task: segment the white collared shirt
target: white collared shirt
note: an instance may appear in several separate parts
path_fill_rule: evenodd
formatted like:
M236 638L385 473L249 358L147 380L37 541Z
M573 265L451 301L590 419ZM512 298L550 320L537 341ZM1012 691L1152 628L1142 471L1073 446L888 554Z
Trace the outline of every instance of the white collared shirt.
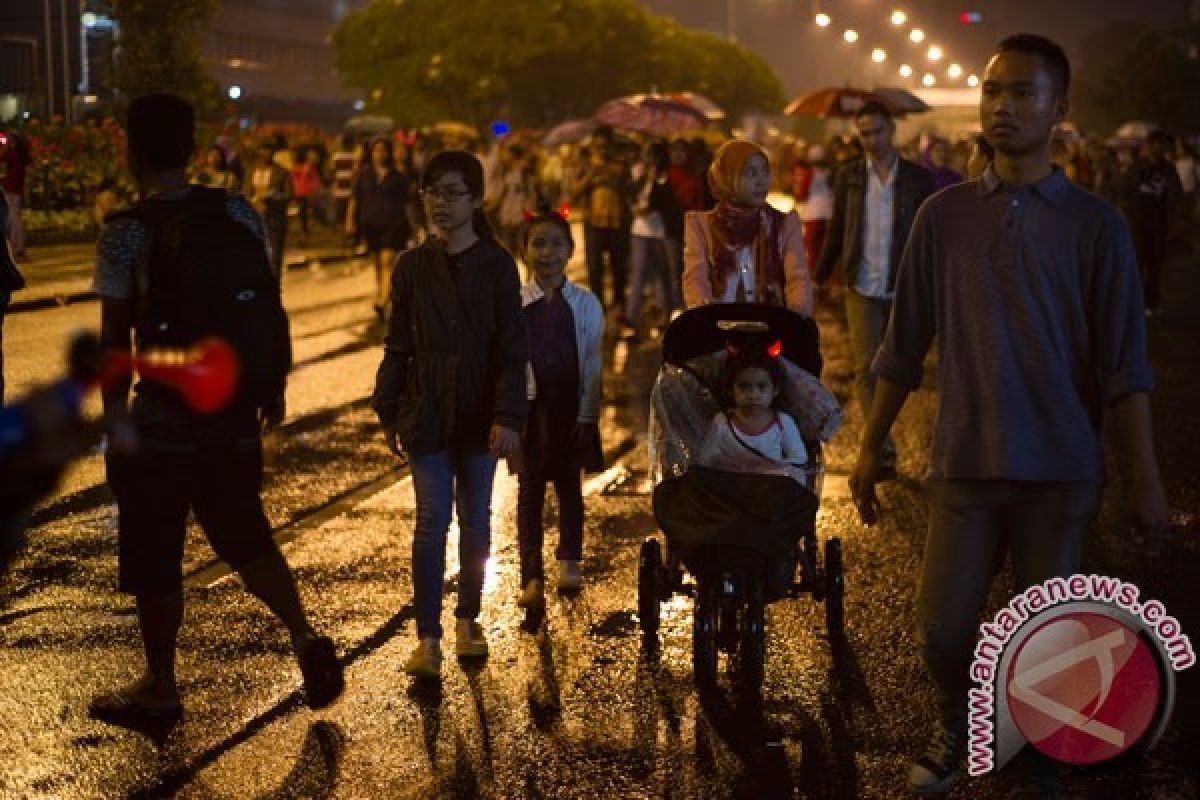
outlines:
M899 158L894 158L886 183L881 181L874 164L868 159L865 165L867 184L864 202L863 242L862 255L854 288L862 296L877 298L891 298L893 293L888 289L887 283L893 232L895 187Z

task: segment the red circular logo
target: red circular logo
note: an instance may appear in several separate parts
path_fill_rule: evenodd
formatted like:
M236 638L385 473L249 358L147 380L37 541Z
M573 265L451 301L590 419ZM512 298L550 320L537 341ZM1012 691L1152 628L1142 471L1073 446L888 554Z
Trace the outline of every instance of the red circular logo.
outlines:
M1068 764L1095 764L1118 757L1137 745L1156 718L1163 690L1156 654L1136 632L1116 618L1093 612L1066 613L1043 624L1022 642L1009 666L1006 690L1012 719L1025 739L1046 755Z

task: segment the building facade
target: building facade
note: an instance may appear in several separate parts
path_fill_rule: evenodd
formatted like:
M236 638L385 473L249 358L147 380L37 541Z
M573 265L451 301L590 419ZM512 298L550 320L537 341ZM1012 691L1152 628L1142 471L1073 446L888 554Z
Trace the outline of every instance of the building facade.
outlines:
M60 115L69 119L75 116L81 89L84 41L81 25L81 0L1 0L0 5L0 124L10 124L32 116Z
M231 99L238 114L272 121L295 120L335 125L352 112L356 94L342 87L335 70L329 36L346 12L369 0L222 0L202 43L202 53L210 73ZM110 19L95 11L89 0L0 0L0 126L32 117L60 115L69 120L79 119L91 106L111 96L102 67L114 35L119 43L120 32Z
M232 97L244 113L266 120L299 120L335 125L352 112L357 94L343 87L336 72L329 38L340 19L351 9L365 4L366 0L224 0L204 41L203 52L211 74Z

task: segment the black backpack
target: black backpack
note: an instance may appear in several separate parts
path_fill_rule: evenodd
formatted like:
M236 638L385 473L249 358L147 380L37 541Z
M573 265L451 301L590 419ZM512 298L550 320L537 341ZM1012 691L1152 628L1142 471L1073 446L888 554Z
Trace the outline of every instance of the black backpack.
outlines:
M245 225L226 213L226 191L192 186L188 197L177 201L153 200L116 215L136 219L149 229L149 242L135 274L137 348L187 348L207 337L216 336L228 342L239 358L240 381L231 408L262 408L282 394L293 362L288 320L281 301L280 286L272 274L264 243Z

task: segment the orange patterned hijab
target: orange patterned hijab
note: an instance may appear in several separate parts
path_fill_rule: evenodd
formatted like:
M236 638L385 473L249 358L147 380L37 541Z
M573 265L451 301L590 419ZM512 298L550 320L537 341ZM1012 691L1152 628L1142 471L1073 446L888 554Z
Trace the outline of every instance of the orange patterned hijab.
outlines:
M724 296L729 276L736 271L736 253L747 245L753 249L755 267L755 300L782 303L784 278L781 240L785 215L768 205L748 206L740 204L742 174L747 162L757 154L770 164L766 152L750 141L735 139L724 143L717 152L708 174L709 185L718 202L712 213L709 248L711 256L710 281L714 298Z

